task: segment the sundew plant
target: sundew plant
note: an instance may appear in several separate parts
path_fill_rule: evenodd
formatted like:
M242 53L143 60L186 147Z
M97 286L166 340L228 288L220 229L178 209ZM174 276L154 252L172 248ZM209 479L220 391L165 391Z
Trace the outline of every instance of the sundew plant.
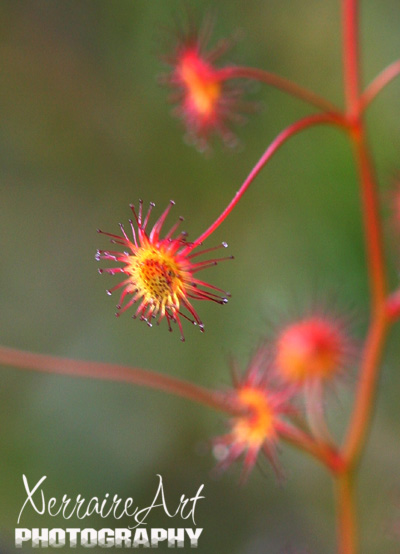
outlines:
M210 10L205 2L179 6L172 2L57 2L4 3L6 25L0 55L6 68L4 162L1 202L4 213L4 346L0 347L0 361L4 371L3 422L4 545L11 544L21 473L50 474L65 486L130 490L160 474L179 492L180 483L206 482L202 552L333 552L340 554L399 552L400 548L398 361L400 198L399 139L400 9L396 2L370 0L251 2L236 6L224 2Z

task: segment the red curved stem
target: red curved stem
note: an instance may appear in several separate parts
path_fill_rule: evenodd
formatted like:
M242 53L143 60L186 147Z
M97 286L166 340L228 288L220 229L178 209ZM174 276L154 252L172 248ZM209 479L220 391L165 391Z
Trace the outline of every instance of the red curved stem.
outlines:
M80 360L73 360L65 358L17 350L0 346L0 364L17 368L74 377L91 378L110 381L123 382L154 389L179 396L194 402L200 403L216 410L225 412L232 415L237 415L238 411L228 401L223 393L211 391L207 389L179 379L152 371L122 365Z
M0 365L52 374L83 378L88 378L127 383L139 386L143 386L178 396L233 416L243 415L242 411L230 400L228 395L221 392L215 392L186 381L152 371L140 369L122 365L80 360L76 360L29 352L0 346ZM282 438L296 447L307 452L316 458L327 467L333 468L337 466L337 453L329 446L317 444L312 438L302 431L286 426L282 431Z
M365 239L369 269L370 283L372 302L372 311L377 312L381 310L382 306L385 302L387 291L385 263L385 258L383 248L383 242L379 208L379 201L374 170L372 165L370 153L367 145L363 123L361 121L359 126L352 135L352 139L359 176L360 181L365 234Z
M344 463L338 450L334 445L318 442L310 435L298 428L286 425L281 431L280 437L293 446L302 450L317 460L334 474L340 474L345 467Z
M335 125L344 127L346 125L342 117L330 112L329 113L319 114L308 116L296 122L285 129L280 133L268 147L260 159L256 164L244 182L231 201L214 223L193 242L184 249L185 255L205 240L228 216L240 200L253 181L266 164L282 145L291 137L307 128L323 124Z
M365 110L366 108L385 87L396 77L400 74L400 60L397 60L384 69L370 84L366 89L362 95L360 101L360 110Z
M332 103L324 98L305 88L300 86L293 82L274 73L256 68L237 66L230 66L220 70L219 75L222 80L228 79L243 78L265 83L271 86L287 93L325 112L340 113L339 109Z
M367 437L374 408L382 354L390 322L390 307L387 300L387 281L377 186L372 159L369 151L362 114L363 109L395 74L398 69L395 64L383 72L360 97L359 55L358 50L358 0L342 0L343 26L343 55L345 88L349 134L354 150L360 184L364 229L371 294L371 319L367 337L364 344L354 405L345 438L340 453L346 467L345 472L336 478L338 514L338 534L340 554L355 554L358 550L354 494L356 471Z
M344 456L350 468L354 468L359 460L367 435L377 392L377 383L383 349L390 322L387 304L387 282L377 188L371 159L366 140L363 124L360 119L359 126L352 135L360 182L364 222L364 229L370 281L371 297L371 318L369 330L364 346L360 367L360 373L353 410L342 450Z
M377 391L377 385L385 339L389 328L389 321L383 309L380 314L376 314L372 321L365 344L360 369L360 376L353 410L348 428L347 434L341 451L350 469L355 468L359 460L367 437Z

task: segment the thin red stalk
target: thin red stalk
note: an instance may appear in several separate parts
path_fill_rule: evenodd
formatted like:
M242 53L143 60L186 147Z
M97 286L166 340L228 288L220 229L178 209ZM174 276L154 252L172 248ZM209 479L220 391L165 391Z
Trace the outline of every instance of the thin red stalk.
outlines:
M364 127L359 115L357 115L357 124L354 128L351 136L354 147L360 182L364 222L364 226L371 294L371 321L369 331L364 346L353 410L347 432L341 452L347 466L347 480L338 482L339 500L339 525L341 554L352 554L356 551L355 536L355 524L352 474L359 460L367 437L377 392L377 384L380 368L380 364L386 336L389 326L386 297L387 293L387 284L377 189L370 155L366 142Z
M361 111L365 110L372 101L381 91L385 87L396 77L400 74L400 60L397 60L384 69L370 84L366 89L362 95L360 99L360 109Z
M350 118L358 113L359 95L359 67L358 44L358 0L342 0L343 30L343 55L344 79L347 113Z
M219 70L219 77L224 80L229 79L243 78L265 83L273 87L283 91L325 112L327 111L339 114L339 110L334 104L320 96L309 90L300 86L289 80L271 72L256 68L237 66L230 66Z
M325 113L308 116L299 120L282 131L273 141L256 164L244 182L231 201L214 223L193 242L184 249L183 253L187 254L206 239L228 216L240 200L253 181L266 164L282 145L291 137L309 127L322 124L328 124L341 126L345 126L345 124L340 116L332 113Z
M358 551L357 528L354 501L354 481L351 475L347 471L337 477L335 482L336 492L337 520L338 548L338 554L354 554Z
M344 464L338 451L332 444L317 442L305 432L301 429L285 425L285 426L280 433L281 438L290 444L304 451L319 461L325 466L334 474L340 474L344 467Z
M343 0L343 9L344 69L348 112L348 116L352 121L350 136L354 149L361 191L364 227L371 295L371 319L369 331L364 347L363 355L353 411L342 451L349 468L354 468L360 457L368 430L375 399L381 357L389 323L387 309L387 282L377 188L371 156L367 144L359 99L358 34L358 0Z
M387 290L385 264L380 216L379 209L379 201L375 179L374 170L372 166L371 157L366 143L365 132L361 121L358 127L352 136L361 189L362 203L364 223L365 237L368 261L372 302L372 311L376 312L381 310L386 298Z
M343 57L347 120L350 128L350 138L354 147L360 183L365 237L371 293L371 320L369 332L365 343L354 405L346 437L340 453L345 465L344 473L334 475L337 494L337 521L339 554L354 554L358 551L354 493L354 472L367 436L375 399L382 351L388 326L386 307L386 276L379 208L374 172L370 155L368 150L361 110L358 40L358 15L359 5L358 0L342 0L343 28Z
M123 382L135 385L151 388L179 396L191 401L205 405L216 410L225 412L232 415L237 415L238 411L228 402L224 394L212 391L185 381L152 371L140 369L122 365L99 362L76 360L17 350L0 346L0 364L16 368L75 377L91 378L110 381Z
M149 370L145 370L122 365L99 362L76 360L29 352L0 346L0 365L9 366L15 368L65 376L96 379L133 384L139 386L143 386L178 396L234 416L243 415L241 411L230 402L226 394L215 392L188 382ZM331 448L315 443L312 438L302 431L286 427L282 432L282 438L294 446L307 452L329 467L337 466L337 456Z
M360 457L367 435L371 418L377 391L377 383L379 374L381 357L383 351L385 338L389 327L389 323L384 309L380 314L375 315L372 321L370 329L365 343L354 407L347 433L342 450L343 455L350 467L354 467L357 463Z

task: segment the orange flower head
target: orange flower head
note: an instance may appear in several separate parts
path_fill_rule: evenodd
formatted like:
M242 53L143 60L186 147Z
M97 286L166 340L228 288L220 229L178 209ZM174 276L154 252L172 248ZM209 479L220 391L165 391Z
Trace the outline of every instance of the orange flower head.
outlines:
M118 289L123 288L117 308L117 316L138 302L138 307L133 317L139 317L151 327L154 319L159 323L164 317L167 321L169 330L172 331L171 322L177 322L181 333L181 339L184 340L181 317L189 320L203 331L204 326L191 303L192 299L213 301L220 304L225 304L230 294L193 276L199 271L215 265L224 258L196 262L195 258L201 254L209 252L221 247L227 247L226 243L214 248L194 253L196 246L186 241L187 234L183 232L174 237L182 217L162 239L160 235L162 227L174 202L171 202L148 234L147 227L154 204L151 203L147 214L143 216L142 201L140 201L138 214L132 204L131 208L134 215L134 221L130 220L132 239L129 238L122 224L119 225L123 236L102 233L111 237L111 242L126 247L125 252L97 250L96 259L123 263L122 267L100 269L100 273L106 272L112 275L121 274L126 276L125 280L108 290L108 295ZM126 298L130 299L123 305ZM188 314L183 313L184 308Z
M215 65L216 60L229 48L228 41L224 41L211 51L207 51L207 44L211 26L207 25L202 29L186 33L182 33L175 47L173 54L165 59L172 69L169 74L164 77L164 81L175 90L170 98L177 106L175 114L184 121L189 142L194 142L201 151L207 149L209 136L214 132L220 135L226 144L233 145L237 142L229 127L230 122L241 122L244 118L237 112L247 108L246 104L240 102L243 90L237 84L233 85L229 78L229 73Z
M303 320L291 324L282 330L277 340L275 355L275 367L280 379L289 384L300 386L306 382L315 381L323 382L329 380L340 372L347 360L349 351L349 341L340 323L324 316L312 316Z
M287 390L274 388L269 383L269 373L266 367L265 350L261 348L251 361L245 376L240 382L235 379L235 388L231 393L231 402L240 414L231 419L229 433L214 440L214 450L216 457L220 459L219 468L224 469L244 454L244 477L250 472L256 462L259 451L262 450L272 464L278 476L280 472L276 457L275 446L279 439L279 435L286 425L281 417L294 411L288 401L290 395Z

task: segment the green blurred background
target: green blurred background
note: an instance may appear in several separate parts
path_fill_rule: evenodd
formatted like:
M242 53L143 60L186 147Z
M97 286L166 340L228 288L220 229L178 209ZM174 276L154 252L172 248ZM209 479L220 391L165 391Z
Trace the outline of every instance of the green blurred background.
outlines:
M237 131L242 147L231 153L215 140L212 155L206 158L184 143L181 123L172 117L167 90L158 84L165 36L188 5L202 17L210 10L216 15L214 38L240 35L230 60L275 71L342 104L339 1L333 0L228 1L110 0L0 1L0 129L1 343L13 347L67 357L121 363L156 370L214 388L229 386L228 357L235 356L243 367L258 341L285 319L294 317L316 302L351 315L355 339L361 342L368 318L368 291L356 180L350 149L344 137L329 128L313 129L292 140L270 163L228 219L208 241L210 246L226 239L234 259L208 271L204 277L232 293L232 300L222 308L207 302L196 306L207 327L205 335L185 324L186 343L180 343L178 331L169 335L165 324L151 330L126 314L117 320L113 315L117 298L104 294L118 279L98 275L94 252L109 243L95 229L118 232L118 222L130 218L129 203L155 201L159 213L172 197L177 203L169 222L182 213L190 239L196 237L217 217L272 139L289 123L310 112L309 107L279 92L262 87L250 87L249 98L261 104L261 111ZM334 513L329 476L311 460L283 445L279 457L288 477L280 487L266 462L255 469L245 486L239 486L240 466L236 465L217 480L211 472L215 464L207 442L226 430L223 416L178 398L131 386L37 374L2 367L0 397L0 551L14 552L14 528L24 497L22 473L33 483L46 474L48 496L103 496L106 492L133 497L141 507L152 501L159 473L163 476L168 500L177 502L181 494L193 494L203 482L206 499L198 507L197 524L204 529L197 551L204 553L248 554L293 552L334 553ZM361 473L359 496L363 554L394 553L400 550L393 528L400 515L399 331L395 329L387 349L375 421ZM366 0L362 2L363 60L365 83L400 54L400 6L398 0ZM399 80L381 94L369 111L368 122L384 201L400 156ZM339 437L348 416L356 371L330 395L329 418ZM63 527L62 520L35 516L30 510L22 520L25 527ZM398 249L389 232L387 242L393 282L397 281ZM90 519L83 527L113 527L115 521ZM153 514L150 526L169 527L165 517Z

